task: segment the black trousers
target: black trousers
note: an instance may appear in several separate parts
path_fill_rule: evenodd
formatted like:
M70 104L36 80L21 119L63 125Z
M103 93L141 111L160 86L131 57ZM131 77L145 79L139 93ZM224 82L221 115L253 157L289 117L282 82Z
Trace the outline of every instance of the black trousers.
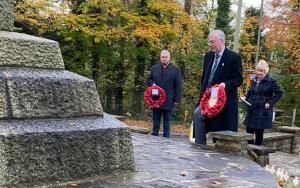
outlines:
M153 122L152 135L157 136L159 135L159 131L160 127L161 116L163 116L163 137L169 138L170 136L171 122L172 124L171 110L155 109L153 109L153 118L152 116Z
M255 134L255 141L253 140L248 141L249 144L262 145L263 141L263 137L264 129L251 128L247 127L246 128L246 132L251 134Z

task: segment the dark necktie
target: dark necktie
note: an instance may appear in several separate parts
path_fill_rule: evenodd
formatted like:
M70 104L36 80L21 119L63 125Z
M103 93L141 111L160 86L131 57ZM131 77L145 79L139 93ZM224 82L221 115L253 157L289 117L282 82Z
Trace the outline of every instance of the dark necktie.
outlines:
M210 73L208 81L208 85L210 85L214 76L215 73L217 69L218 64L218 60L220 56L221 55L217 54L216 53L213 65Z

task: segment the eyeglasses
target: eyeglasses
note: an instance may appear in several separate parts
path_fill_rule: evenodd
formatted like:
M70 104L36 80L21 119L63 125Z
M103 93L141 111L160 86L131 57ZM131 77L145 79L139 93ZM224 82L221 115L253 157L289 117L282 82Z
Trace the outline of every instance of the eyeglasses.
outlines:
M214 44L218 41L208 41L208 45Z

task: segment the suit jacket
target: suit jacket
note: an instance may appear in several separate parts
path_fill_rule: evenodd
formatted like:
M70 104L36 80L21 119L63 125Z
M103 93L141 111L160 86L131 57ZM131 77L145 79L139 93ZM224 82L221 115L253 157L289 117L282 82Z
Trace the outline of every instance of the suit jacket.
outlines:
M179 103L181 99L182 86L181 79L181 73L179 68L174 65L170 63L164 72L162 67L160 63L157 64L153 66L152 66L150 74L148 78L147 79L147 85L150 86L153 84L155 84L163 88L167 95L166 101L164 105L163 105L158 109L170 110L173 108L174 102L178 102Z
M216 71L212 80L211 85L218 84L225 82L225 89L227 100L225 105L222 111L216 116L212 118L207 118L207 131L219 131L226 130L237 131L238 127L238 93L237 89L242 83L243 78L242 77L242 66L241 59L240 55L235 52L225 48L224 52L220 60ZM214 59L215 53L210 51L205 54L204 62L203 71L201 82L200 96L200 100L203 94L209 86L208 84L208 80Z

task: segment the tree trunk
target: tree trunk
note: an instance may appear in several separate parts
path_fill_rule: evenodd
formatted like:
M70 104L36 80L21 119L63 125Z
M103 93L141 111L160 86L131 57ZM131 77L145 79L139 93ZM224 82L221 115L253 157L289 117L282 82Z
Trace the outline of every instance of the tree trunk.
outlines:
M133 112L137 115L142 113L142 108L143 94L144 90L143 89L145 84L145 80L144 76L146 63L145 50L148 49L144 46L146 46L145 42L141 41L139 41L137 45L138 51L138 52L136 55L136 63L134 79L133 97L132 100L132 108Z
M112 94L113 90L110 86L106 88L105 94L106 98L105 96L106 100L105 103L103 107L106 112L109 113L113 113L113 107L112 109L113 105L113 103Z
M117 64L115 68L116 73L117 71L116 82L116 86L114 96L115 94L115 101L116 113L121 115L123 112L123 100L124 96L123 95L123 90L124 92L123 86L125 82L125 66L124 68L125 60L125 47L126 43L125 39L121 39L120 44L119 52L120 52L119 62Z
M191 15L192 4L192 0L185 0L184 7L185 12L189 15Z
M220 29L220 30L224 31L224 32L226 36L229 40L226 40L226 44L229 41L232 34L232 31L230 30L230 26L229 26L231 19L229 16L230 14L230 8L231 4L230 0L218 0L217 16L216 21L216 29Z
M186 63L184 57L181 56L180 60L179 61L179 65L181 72L182 77L184 80L185 76L186 68ZM192 4L192 0L185 0L184 4L184 8L185 12L189 15L191 15ZM182 25L182 39L187 32L188 32L188 28L186 24ZM188 49L185 43L184 45L186 46L183 46L184 50L184 55L186 58L188 51Z

